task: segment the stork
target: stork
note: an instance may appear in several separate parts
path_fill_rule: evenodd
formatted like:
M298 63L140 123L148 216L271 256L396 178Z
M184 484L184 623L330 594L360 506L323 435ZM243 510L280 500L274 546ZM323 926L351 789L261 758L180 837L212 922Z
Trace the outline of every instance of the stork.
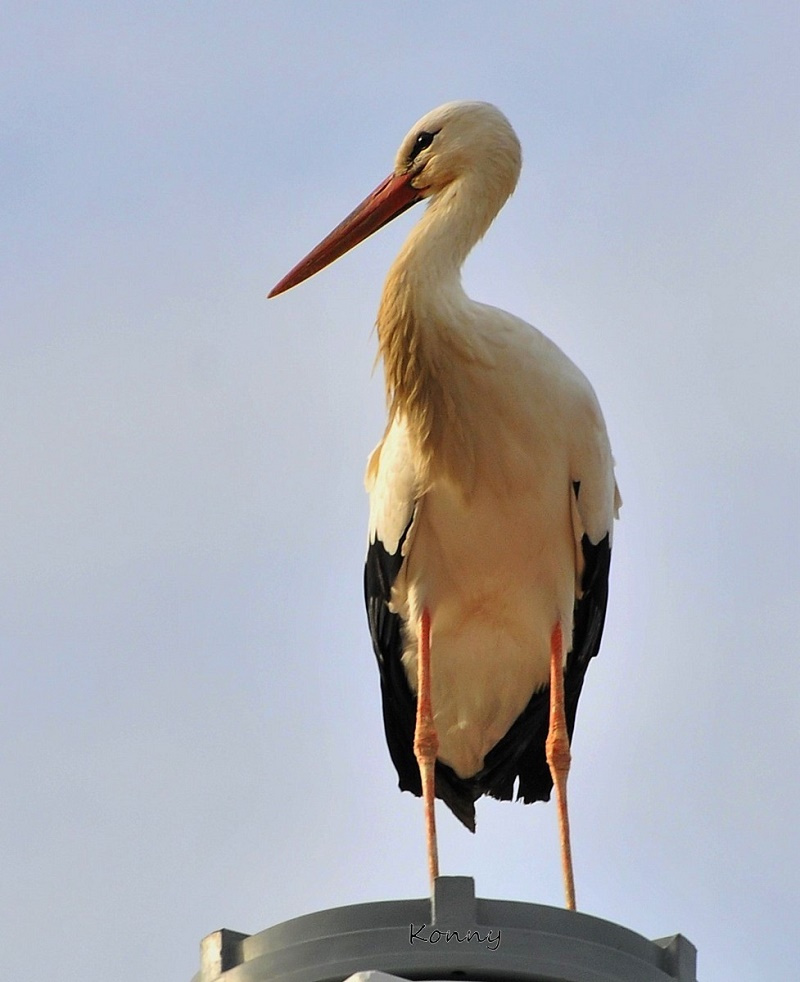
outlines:
M378 343L385 370L388 416L384 437L369 458L366 473L370 510L365 592L370 629L380 675L385 733L401 788L424 798L429 875L439 875L433 797L439 797L468 829L475 830L475 801L484 794L498 799L547 800L555 786L567 908L576 908L566 789L576 709L588 663L599 649L606 611L613 522L620 504L606 428L595 393L584 375L552 341L516 316L467 298L461 284L460 267L515 188L522 164L518 136L498 108L482 102L451 102L425 115L403 139L391 175L270 291L274 297L316 273L418 201L430 201L389 271L377 316Z

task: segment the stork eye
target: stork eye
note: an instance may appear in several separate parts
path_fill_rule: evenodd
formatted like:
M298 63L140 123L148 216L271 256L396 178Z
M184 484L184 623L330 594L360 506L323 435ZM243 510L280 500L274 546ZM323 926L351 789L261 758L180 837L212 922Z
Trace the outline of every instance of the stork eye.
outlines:
M409 156L409 162L413 161L420 153L429 147L432 143L436 134L422 130L418 135Z

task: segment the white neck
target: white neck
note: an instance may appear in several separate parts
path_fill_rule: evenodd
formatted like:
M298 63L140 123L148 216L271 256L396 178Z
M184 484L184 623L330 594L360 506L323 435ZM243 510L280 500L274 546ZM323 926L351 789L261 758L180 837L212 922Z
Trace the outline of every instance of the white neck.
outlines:
M474 185L465 177L453 182L436 195L411 233L390 270L384 287L377 323L380 351L384 360L387 394L392 414L400 413L406 420L423 458L430 461L445 426L451 438L463 429L453 375L447 369L462 360L476 360L473 326L475 306L461 287L460 270L467 255L488 228L509 193L491 193L495 188ZM461 443L461 452L469 451L463 439L448 441L451 447Z

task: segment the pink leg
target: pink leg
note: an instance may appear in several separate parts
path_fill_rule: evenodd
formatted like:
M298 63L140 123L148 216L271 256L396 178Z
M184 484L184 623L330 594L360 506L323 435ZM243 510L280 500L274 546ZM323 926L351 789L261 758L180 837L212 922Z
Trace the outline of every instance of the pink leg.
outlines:
M418 677L417 712L414 742L414 751L419 765L424 802L428 867L432 887L439 874L434 804L435 800L435 764L438 752L439 743L433 720L430 685L430 612L424 607L422 614L418 653Z
M567 730L564 703L563 649L562 627L558 623L551 634L550 723L546 746L546 755L554 784L558 813L561 847L561 856L567 908L572 910L576 908L567 801L567 780L571 759L569 738Z

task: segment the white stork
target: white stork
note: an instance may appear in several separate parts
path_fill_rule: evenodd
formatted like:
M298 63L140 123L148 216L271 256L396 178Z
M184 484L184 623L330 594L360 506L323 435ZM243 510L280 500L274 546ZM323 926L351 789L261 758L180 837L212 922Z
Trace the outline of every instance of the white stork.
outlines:
M389 416L384 438L369 458L365 480L370 496L369 544L365 573L365 593L371 634L380 672L386 737L401 789L424 797L430 876L438 876L433 796L441 798L470 831L475 829L475 801L485 793L498 799L547 800L556 786L567 907L575 906L566 794L571 739L584 673L600 645L606 607L613 521L620 503L605 424L592 385L552 341L519 318L467 298L460 281L460 267L516 186L521 166L520 143L507 120L493 105L454 101L424 115L402 142L391 175L272 290L271 297L310 277L419 200L430 202L388 273L377 318L378 345L384 364Z

